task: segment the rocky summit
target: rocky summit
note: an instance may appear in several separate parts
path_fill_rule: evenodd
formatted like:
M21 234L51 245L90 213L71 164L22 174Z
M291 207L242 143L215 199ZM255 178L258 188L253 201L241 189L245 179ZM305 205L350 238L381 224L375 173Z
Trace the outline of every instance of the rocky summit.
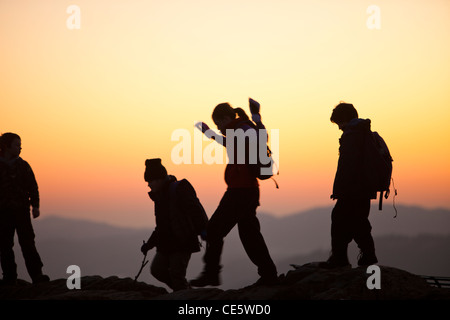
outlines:
M450 300L450 288L438 288L429 284L420 276L396 268L385 266L379 266L372 270L363 267L351 268L325 269L315 262L299 266L295 266L285 274L279 275L279 284L268 286L250 286L238 289L228 290L223 290L216 288L201 288L170 292L163 288L151 285L128 278L89 276L80 277L80 289L68 289L67 279L58 279L45 283L33 284L20 279L15 286L0 285L0 299L7 300L247 300L396 300Z

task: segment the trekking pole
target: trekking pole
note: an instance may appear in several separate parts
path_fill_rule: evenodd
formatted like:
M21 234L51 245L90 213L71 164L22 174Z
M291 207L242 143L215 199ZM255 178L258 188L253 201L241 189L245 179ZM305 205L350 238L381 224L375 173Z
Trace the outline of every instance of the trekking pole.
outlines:
M140 269L138 273L135 277L134 282L136 282L143 269L147 264L150 261L146 260L148 250L144 255L144 257L142 261ZM144 243L145 245L145 241L143 241Z

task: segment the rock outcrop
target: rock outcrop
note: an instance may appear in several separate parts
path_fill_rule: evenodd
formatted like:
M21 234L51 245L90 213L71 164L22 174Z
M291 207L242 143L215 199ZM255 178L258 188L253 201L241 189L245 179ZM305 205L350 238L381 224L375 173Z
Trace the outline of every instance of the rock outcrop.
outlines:
M57 279L49 282L34 285L21 280L14 286L1 285L0 290L0 299L19 300L160 300L343 300L450 300L450 289L437 288L430 285L421 277L399 269L380 265L380 289L369 289L367 285L367 279L373 275L364 268L326 270L313 263L297 267L280 276L280 283L273 286L250 286L233 290L223 290L216 288L202 288L170 292L163 288L147 284L143 282L136 282L130 278L120 278L113 276L105 278L98 276L84 276L80 279L81 288L69 290L66 284L67 279Z

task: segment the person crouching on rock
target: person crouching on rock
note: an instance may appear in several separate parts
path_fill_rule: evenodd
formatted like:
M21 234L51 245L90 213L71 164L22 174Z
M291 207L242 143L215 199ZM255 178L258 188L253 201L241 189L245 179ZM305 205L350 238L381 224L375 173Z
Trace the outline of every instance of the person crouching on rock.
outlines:
M179 181L172 175L168 175L166 169L159 158L146 160L144 178L151 190L148 194L154 202L154 210L156 227L147 242L142 245L141 250L144 255L155 246L157 251L150 268L151 274L158 280L164 283L175 291L191 288L186 279L186 273L191 254L200 251L199 235L204 239L206 235L206 227L208 219L205 211L196 194L195 190L188 180L184 179Z

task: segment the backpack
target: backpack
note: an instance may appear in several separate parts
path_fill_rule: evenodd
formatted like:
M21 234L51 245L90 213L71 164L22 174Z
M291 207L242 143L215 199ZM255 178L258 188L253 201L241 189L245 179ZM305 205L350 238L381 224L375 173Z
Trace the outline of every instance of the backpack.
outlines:
M250 126L256 131L257 141L257 157L256 164L251 164L250 168L253 175L260 180L265 180L270 179L274 180L277 189L279 188L278 184L274 178L273 179L274 174L273 167L276 164L272 156L272 152L267 143L268 138L266 138L265 149L266 149L265 154L265 158L270 160L266 163L262 163L260 156L260 147L263 145L260 143L260 139L268 136L267 132L264 128L266 135L259 134L264 131L260 129L259 130L253 122L248 121ZM277 169L277 175L280 173Z
M185 179L179 181L173 181L169 186L170 215L174 218L172 224L174 233L178 235L181 240L187 240L194 235L198 236L201 231L206 230L206 226L208 221L208 217L205 210L200 201L196 195L195 191L191 184ZM178 205L176 196L177 188L181 181L185 181L189 187L189 192L197 208L194 213L195 217L187 216L183 211Z
M392 178L393 164L392 165L393 160L388 147L384 140L377 132L373 132L369 129L364 138L364 155L363 159L364 181L366 181L366 186L371 193L376 193L380 192L379 201L379 210L382 210L383 193L386 200L389 196L390 192L390 186ZM394 198L397 193L394 186L395 193ZM395 211L397 211L394 204Z

